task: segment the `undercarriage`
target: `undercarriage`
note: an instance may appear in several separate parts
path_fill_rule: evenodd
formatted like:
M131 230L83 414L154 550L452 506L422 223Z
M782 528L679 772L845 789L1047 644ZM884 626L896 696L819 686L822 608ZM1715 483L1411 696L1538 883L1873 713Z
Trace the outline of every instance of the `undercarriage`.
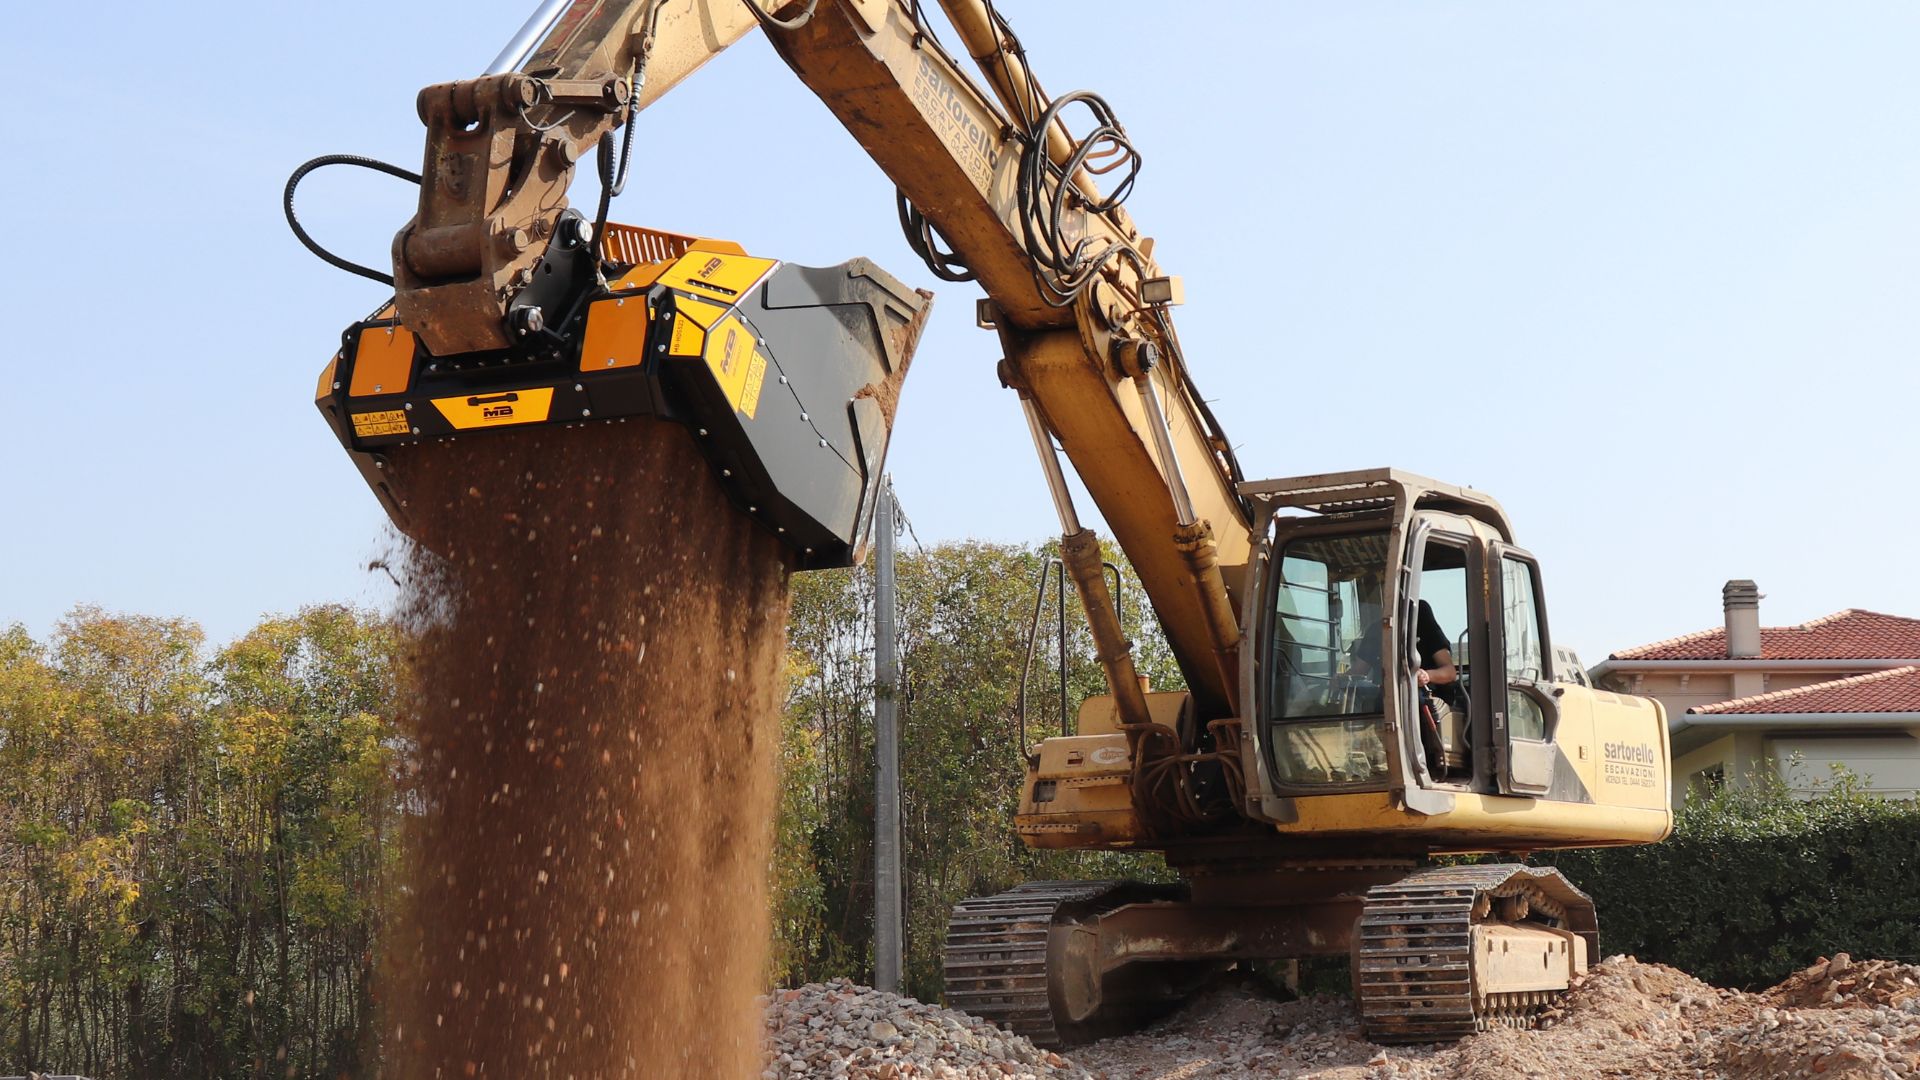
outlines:
M1447 1042L1495 1026L1529 1027L1583 973L1598 944L1593 902L1556 871L1506 863L1417 868L1411 859L1368 860L1306 860L1225 871L1189 872L1182 882L1032 881L1007 892L957 904L948 931L945 965L948 1005L985 1017L1044 1046L1070 1046L1131 1031L1178 1007L1208 976L1242 962L1350 955L1355 999L1367 1038L1380 1043Z

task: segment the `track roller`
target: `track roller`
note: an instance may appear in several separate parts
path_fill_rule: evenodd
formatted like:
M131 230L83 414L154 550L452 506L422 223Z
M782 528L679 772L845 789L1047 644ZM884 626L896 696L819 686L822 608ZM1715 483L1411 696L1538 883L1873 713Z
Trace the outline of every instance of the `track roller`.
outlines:
M948 931L944 965L947 1006L985 1018L1044 1047L1070 1046L1130 1031L1177 1007L1195 983L1224 964L1192 961L1134 965L1122 975L1101 975L1096 934L1087 933L1082 923L1131 905L1152 905L1185 899L1184 886L1105 880L1029 882L1001 894L967 900L955 906Z
M1376 1043L1398 1044L1451 1041L1497 1026L1530 1028L1586 968L1599 946L1593 900L1553 869L1500 864L1431 868L1369 890L1352 948L1355 997L1366 1037Z

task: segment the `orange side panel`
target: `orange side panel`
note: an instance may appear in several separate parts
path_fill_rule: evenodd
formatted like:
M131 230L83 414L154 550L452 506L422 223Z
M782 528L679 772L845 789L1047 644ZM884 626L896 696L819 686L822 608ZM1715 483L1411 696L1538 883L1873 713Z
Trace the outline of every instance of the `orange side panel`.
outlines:
M638 365L642 362L650 321L644 296L600 300L590 306L579 368L584 372L616 369Z
M403 392L407 390L411 375L415 350L415 337L408 329L397 327L368 327L361 332L356 354L349 394L355 397Z
M323 399L332 393L338 361L338 356L330 360L320 376L316 389L316 400Z

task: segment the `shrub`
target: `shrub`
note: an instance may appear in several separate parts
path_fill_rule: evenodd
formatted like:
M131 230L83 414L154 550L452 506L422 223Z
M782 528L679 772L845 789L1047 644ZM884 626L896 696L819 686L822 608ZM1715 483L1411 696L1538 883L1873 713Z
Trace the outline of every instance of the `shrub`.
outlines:
M1912 960L1920 956L1920 803L1886 800L1866 793L1858 779L1836 768L1834 779L1810 800L1796 798L1777 780L1749 790L1724 790L1690 798L1679 815L1674 836L1660 845L1540 853L1531 861L1558 868L1596 898L1603 951L1671 965L1717 985L1750 989L1769 986L1820 957L1843 951L1859 956Z

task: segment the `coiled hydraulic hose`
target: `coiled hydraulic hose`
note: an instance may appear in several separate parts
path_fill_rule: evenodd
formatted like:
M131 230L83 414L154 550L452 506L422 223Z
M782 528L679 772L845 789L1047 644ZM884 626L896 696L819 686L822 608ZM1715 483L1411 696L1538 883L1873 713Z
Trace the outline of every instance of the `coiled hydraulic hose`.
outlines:
M382 172L419 184L423 180L420 175L393 165L363 156L344 154L331 154L317 157L303 164L294 171L286 185L283 198L285 215L292 230L303 245L324 261L348 272L375 280L390 286L395 283L392 276L341 258L323 248L307 233L297 218L294 201L297 186L310 172L329 165L352 165Z

